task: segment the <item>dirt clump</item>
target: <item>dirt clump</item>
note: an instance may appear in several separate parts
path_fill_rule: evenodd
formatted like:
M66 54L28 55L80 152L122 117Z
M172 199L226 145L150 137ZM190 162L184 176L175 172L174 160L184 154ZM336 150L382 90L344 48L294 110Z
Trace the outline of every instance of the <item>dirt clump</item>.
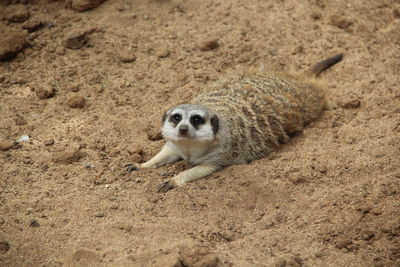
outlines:
M23 31L14 30L14 29L1 25L0 26L0 61L2 60L9 59L13 57L19 52L27 46L27 40L26 42L27 33Z
M70 97L69 97L66 102L67 106L69 106L71 108L81 108L85 107L86 100L83 96L79 95L75 95Z

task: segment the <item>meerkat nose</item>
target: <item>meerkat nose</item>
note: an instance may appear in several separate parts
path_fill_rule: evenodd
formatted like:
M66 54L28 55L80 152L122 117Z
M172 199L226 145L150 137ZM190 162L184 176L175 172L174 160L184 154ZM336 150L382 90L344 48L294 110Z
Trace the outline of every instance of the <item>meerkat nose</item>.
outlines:
M188 133L188 129L189 129L188 125L181 125L179 128L179 134L180 134L184 135Z

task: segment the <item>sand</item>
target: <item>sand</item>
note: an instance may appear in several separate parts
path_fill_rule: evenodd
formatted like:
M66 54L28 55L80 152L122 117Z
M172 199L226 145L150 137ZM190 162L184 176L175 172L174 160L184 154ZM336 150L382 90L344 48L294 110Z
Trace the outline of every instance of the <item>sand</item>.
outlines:
M363 1L352 0L212 1L144 0L132 1L124 0L107 1L86 12L74 11L70 6L86 7L77 3L24 1L24 5L13 5L14 1L3 0L0 8L1 52L5 55L0 67L0 266L400 266L400 2L395 0ZM280 149L247 165L231 166L186 186L161 194L156 191L158 184L189 167L181 162L157 169L128 173L123 166L129 163L142 162L152 157L164 145L158 134L163 112L173 105L189 101L193 96L213 88L213 84L224 77L250 69L299 73L319 60L341 52L345 54L343 61L321 75L319 79L338 104L337 109L325 112L322 117Z

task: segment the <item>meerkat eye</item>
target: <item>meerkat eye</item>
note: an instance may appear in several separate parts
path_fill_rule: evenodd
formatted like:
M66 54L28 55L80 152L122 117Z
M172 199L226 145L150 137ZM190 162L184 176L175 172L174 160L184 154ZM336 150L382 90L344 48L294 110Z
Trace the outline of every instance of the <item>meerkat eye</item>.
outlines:
M194 127L195 127L205 123L205 122L204 118L199 115L193 115L192 117L191 115L190 122Z
M175 114L171 117L172 121L176 123L177 122L178 122L182 119L181 115L177 113L178 114Z

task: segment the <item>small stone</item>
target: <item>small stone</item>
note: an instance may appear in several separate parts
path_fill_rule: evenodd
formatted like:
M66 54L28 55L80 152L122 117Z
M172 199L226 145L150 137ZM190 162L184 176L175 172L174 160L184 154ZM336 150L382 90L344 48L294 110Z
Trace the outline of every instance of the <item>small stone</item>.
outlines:
M8 252L10 248L10 244L6 241L0 241L0 253L4 254L4 253Z
M0 151L6 151L16 146L17 145L15 141L0 141Z
M29 21L23 25L23 29L27 30L30 33L34 32L38 30L44 26L44 25L43 21L35 20L31 21Z
M69 98L66 103L70 108L82 108L84 107L86 102L85 98L79 95L74 95Z
M328 170L326 165L322 164L323 165L319 165L318 164L317 169L320 173L326 173L327 171Z
M373 231L369 230L364 230L361 234L361 239L367 241L371 239L375 236L375 233Z
M336 15L332 15L330 19L332 24L341 29L346 29L350 27L350 26L354 24L354 22L353 21L342 16Z
M30 139L29 135L22 135L21 137L20 135L20 139L19 137L16 142L19 143L25 142L29 142L30 140Z
M382 214L382 210L378 208L375 207L371 209L370 212L372 214L376 216L378 216Z
M132 150L132 154L135 154L144 155L144 151L143 147L137 147Z
M70 91L74 92L78 92L80 89L80 85L78 84L73 84L75 85L71 85L68 89Z
M170 51L168 49L164 48L156 52L156 56L159 58L165 58L169 56L170 55Z
M321 15L320 13L313 13L311 14L311 18L313 18L315 20L320 20L322 16Z
M41 225L36 221L38 220L31 220L30 225L30 227L38 227Z
M52 97L55 93L55 91L52 86L48 85L45 85L35 88L35 92L37 97L42 100L45 99Z
M399 19L400 17L400 10L396 8L394 9L393 10L393 14L395 18Z
M303 183L307 181L302 175L296 174L289 174L289 179L292 183L296 185L299 184Z
M131 50L127 49L123 49L118 55L121 62L126 63L130 63L135 61L136 60L136 56Z
M162 139L162 134L160 130L159 129L155 130L157 129L149 129L147 132L147 136L150 141L157 141Z
M67 3L68 6L74 10L80 12L86 11L97 7L103 2L106 0L69 0Z
M210 39L212 40L207 40L201 43L200 46L200 50L203 51L210 51L216 49L221 45L219 44L217 39Z
M61 163L68 164L79 161L79 160L85 156L85 153L81 152L78 150L73 150L69 149L67 150L62 152L58 152L54 153L53 158L52 160L57 163Z
M49 140L45 140L44 143L45 146L50 146L54 144L54 140L52 139L47 139Z
M85 30L71 31L67 36L63 43L66 48L77 50L82 48L88 43L89 39L89 35L95 31L95 29L89 29Z
M64 47L62 46L57 46L55 50L55 53L58 55L65 55L66 51Z
M358 99L353 99L355 100L351 100L347 102L343 103L342 104L341 106L346 109L355 109L360 107L361 103L362 102Z
M26 37L27 37L27 33L23 31L18 31L7 27L1 26L0 27L0 61L12 58L16 56L16 54L25 48L27 44Z
M340 249L345 248L346 248L353 243L352 240L344 238L343 239L339 239L336 243L336 247Z
M356 208L356 210L362 213L366 214L370 212L372 208L369 206L360 206Z

